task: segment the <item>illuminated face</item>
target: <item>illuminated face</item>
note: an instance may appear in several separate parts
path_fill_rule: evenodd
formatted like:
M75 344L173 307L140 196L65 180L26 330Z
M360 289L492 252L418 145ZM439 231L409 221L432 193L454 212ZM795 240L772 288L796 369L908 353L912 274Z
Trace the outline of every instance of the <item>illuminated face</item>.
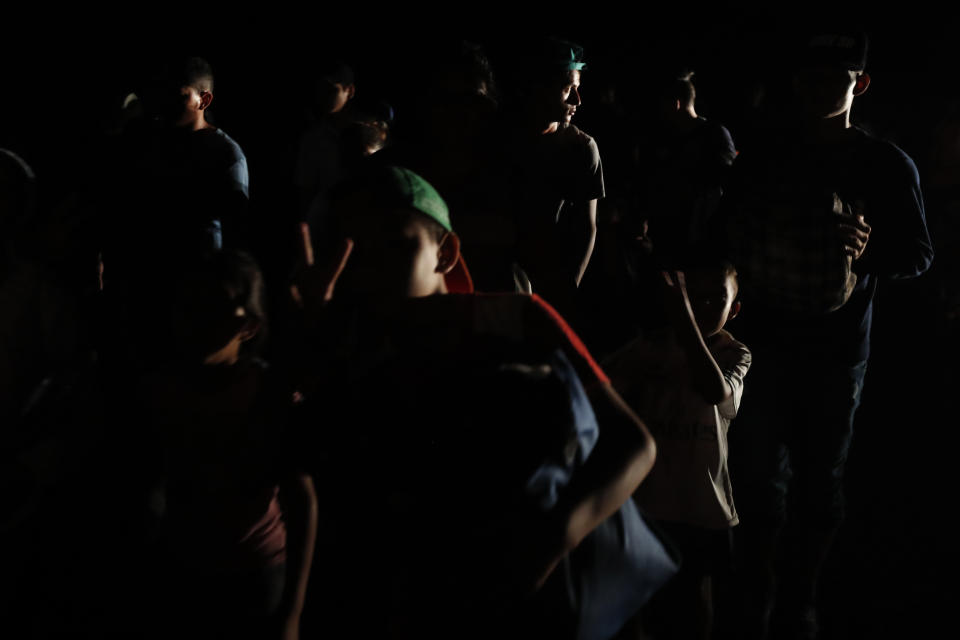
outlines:
M577 70L569 71L560 93L561 103L559 111L560 115L559 121L564 124L570 124L574 115L581 102L579 91L581 73Z
M182 86L179 91L180 98L178 102L179 108L179 115L173 120L174 126L184 126L189 125L195 122L198 112L203 111L203 96L195 87L189 86Z
M440 243L431 229L422 222L418 214L404 215L400 212L367 211L357 211L344 222L345 235L353 239L354 246L343 278L349 288L370 297L394 299L405 297L421 297L436 294L443 285L443 274L439 269Z
M811 118L826 119L842 115L850 109L859 72L836 67L806 67L797 72L794 79L794 89L804 113Z
M736 297L738 284L734 275L725 275L722 271L710 270L691 272L687 274L687 291L698 327L704 338L714 335L722 329L728 320Z

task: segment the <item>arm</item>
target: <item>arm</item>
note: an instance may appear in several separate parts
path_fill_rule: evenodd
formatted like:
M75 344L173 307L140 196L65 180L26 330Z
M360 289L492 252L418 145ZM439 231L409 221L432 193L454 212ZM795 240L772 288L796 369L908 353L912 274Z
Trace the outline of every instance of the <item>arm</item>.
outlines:
M534 574L526 577L525 591L534 592L542 587L558 564L572 551L603 521L615 513L630 497L652 468L656 455L655 443L642 421L633 413L608 382L595 383L587 393L600 426L600 437L585 464L579 468L546 521L522 533L527 542L521 545L520 561L530 567Z
M284 640L292 640L298 637L300 618L303 610L308 580L312 563L317 531L318 507L314 485L311 477L304 473L291 473L280 483L280 496L287 527L287 543L286 578L283 598L278 610Z
M720 368L710 352L697 325L687 292L683 272L674 272L673 277L664 272L664 278L667 286L672 322L678 341L686 354L694 388L709 404L719 404L733 396L733 389L724 377Z
M597 229L596 223L598 199L592 199L582 203L576 203L570 209L569 214L573 219L573 232L571 240L572 244L569 255L571 261L567 269L572 276L572 280L578 288L591 258L595 244Z
M565 552L572 550L602 521L617 511L636 489L652 468L656 455L655 442L644 424L625 403L609 382L595 384L588 392L601 429L597 445L562 499L557 510L563 524Z
M927 270L932 263L934 251L927 228L923 200L916 166L908 156L897 150L899 155L896 171L890 171L879 186L883 191L872 201L873 210L867 205L862 213L872 226L869 245L858 262L857 271L895 279L904 279L919 276Z
M582 342L553 307L534 294L517 298L524 301L525 313L523 338L548 349L560 347L568 359L597 421L599 437L583 465L578 468L546 519L525 533L528 542L517 540L522 564L536 574L523 576L529 591L542 585L559 562L605 519L617 511L636 489L652 468L656 454L655 443L647 428L620 397Z

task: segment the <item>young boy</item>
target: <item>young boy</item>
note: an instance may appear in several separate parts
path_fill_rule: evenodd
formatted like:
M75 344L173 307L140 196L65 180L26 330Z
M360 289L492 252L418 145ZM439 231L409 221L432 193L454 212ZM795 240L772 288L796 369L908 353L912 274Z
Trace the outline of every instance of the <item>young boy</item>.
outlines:
M710 638L712 623L711 579L728 559L728 530L738 523L727 465L727 430L737 411L751 356L749 350L722 328L739 311L737 273L728 262L698 266L686 272L663 273L666 323L634 340L605 362L616 389L651 429L658 442L658 461L650 475L633 496L646 513L658 520L680 549L684 561L680 572L651 603L647 623L657 638Z
M642 424L628 411L582 344L552 309L534 296L472 294L445 203L429 184L408 170L384 166L340 188L334 200L351 251L336 282L336 292L312 335L321 339L308 352L323 359L303 393L316 412L306 428L304 450L313 458L321 486L340 487L325 497L333 529L320 551L329 616L339 617L363 603L363 628L395 637L470 636L510 626L516 632L544 633L549 626L557 637L611 637L648 596L659 567L640 564L630 550L663 551L634 513L619 516L622 506L653 464L653 443ZM624 528L608 530L615 542L587 537L615 513ZM577 569L567 563L567 555L586 540L589 548ZM578 608L562 605L567 590L587 590ZM601 559L611 560L613 578L600 577ZM325 558L324 546L336 544L336 557ZM329 298L330 284L312 289ZM302 299L311 299L308 286L300 291Z

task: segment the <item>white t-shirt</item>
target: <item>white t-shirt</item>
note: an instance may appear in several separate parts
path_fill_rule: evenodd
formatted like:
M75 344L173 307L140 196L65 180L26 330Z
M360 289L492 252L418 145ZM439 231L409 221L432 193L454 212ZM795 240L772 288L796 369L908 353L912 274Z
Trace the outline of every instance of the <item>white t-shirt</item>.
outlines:
M662 520L686 523L712 529L728 528L738 524L727 461L728 457L727 431L738 410L743 388L743 381L751 362L751 352L724 330L710 341L709 349L734 393L729 399L717 405L709 404L694 390L685 353L671 333L638 337L602 363L617 390L649 428L657 443L657 459L652 471L634 494L634 498L650 516Z

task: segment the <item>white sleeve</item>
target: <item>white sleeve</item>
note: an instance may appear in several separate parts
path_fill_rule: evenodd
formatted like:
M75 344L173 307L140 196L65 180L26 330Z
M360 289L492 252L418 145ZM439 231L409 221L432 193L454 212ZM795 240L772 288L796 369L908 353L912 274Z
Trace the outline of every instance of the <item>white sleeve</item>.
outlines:
M731 420L736 416L741 401L745 376L751 365L752 357L748 348L732 338L720 347L714 355L726 382L730 385L733 392L730 398L718 404L718 411L722 417Z

